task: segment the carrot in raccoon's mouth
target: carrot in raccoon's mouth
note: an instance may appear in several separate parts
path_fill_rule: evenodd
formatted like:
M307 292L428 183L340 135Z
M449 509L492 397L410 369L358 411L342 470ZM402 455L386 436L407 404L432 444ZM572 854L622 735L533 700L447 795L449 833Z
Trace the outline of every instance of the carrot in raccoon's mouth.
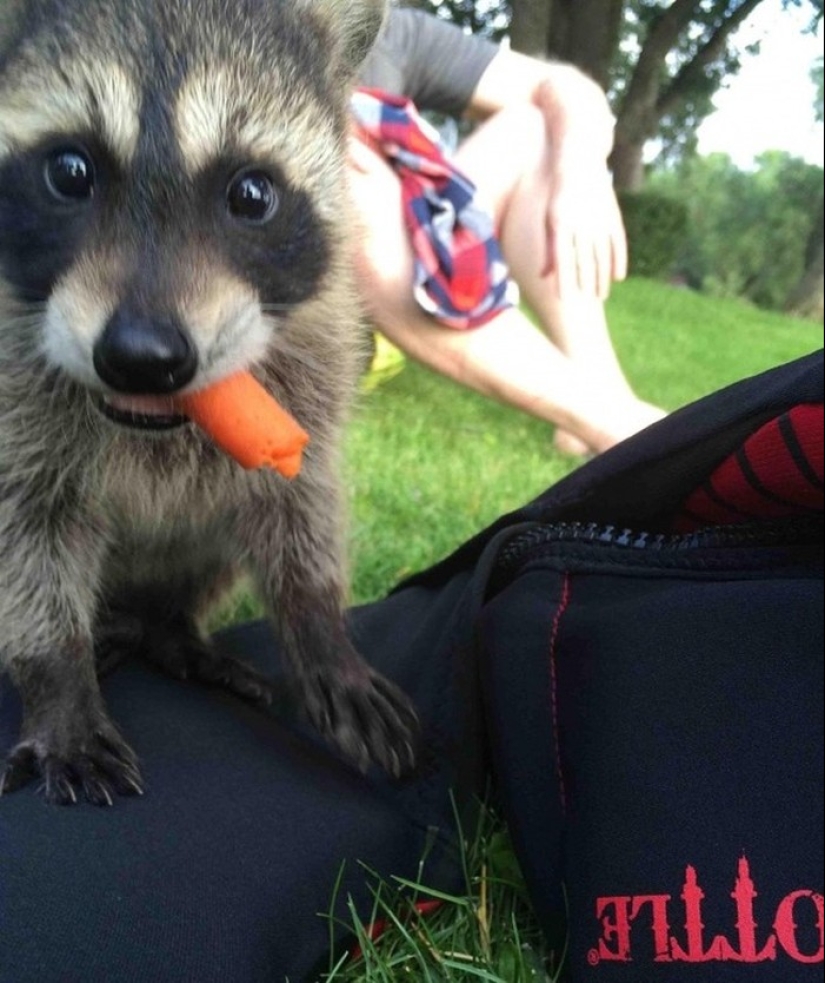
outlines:
M310 437L292 417L249 372L240 372L225 378L199 391L175 396L172 403L209 435L213 442L247 469L273 468L287 478L296 478L301 468L303 451Z
M109 395L101 399L100 406L104 414L114 422L137 429L152 430L170 430L191 421L206 433L214 443L246 469L272 468L287 478L295 478L301 470L303 451L310 437L292 417L249 372L239 372L197 391L169 396Z

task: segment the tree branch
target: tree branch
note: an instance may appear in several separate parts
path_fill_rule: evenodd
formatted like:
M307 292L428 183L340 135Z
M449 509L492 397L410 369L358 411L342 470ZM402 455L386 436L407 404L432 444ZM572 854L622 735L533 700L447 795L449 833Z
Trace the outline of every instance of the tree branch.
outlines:
M706 66L717 60L724 51L728 38L752 13L763 0L746 0L724 21L717 28L708 40L696 53L689 63L683 67L659 97L656 104L656 111L660 118L664 116L688 94L696 78Z
M651 125L657 121L656 108L661 82L662 66L669 52L676 44L681 33L694 17L701 0L675 0L650 30L642 48L618 114L619 129L627 131L627 135L635 139L644 139L648 136Z
M633 81L639 76L645 77L653 72L657 73L662 62L678 41L680 35L695 17L697 11L701 4L701 0L675 0L652 26L645 41L636 66Z

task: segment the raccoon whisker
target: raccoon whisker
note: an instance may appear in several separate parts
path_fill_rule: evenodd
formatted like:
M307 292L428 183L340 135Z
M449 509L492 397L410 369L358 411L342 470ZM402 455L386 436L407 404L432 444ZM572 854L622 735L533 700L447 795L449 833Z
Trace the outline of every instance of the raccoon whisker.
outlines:
M241 309L235 318L230 318L225 321L218 332L211 346L210 353L210 360L213 365L219 364L226 358L230 358L237 349L238 338L248 334L253 334L260 325L259 311L250 305Z
M42 314L46 309L48 305L48 299L22 301L4 297L4 302L8 305L4 310L4 317L9 318L14 318L18 316L24 316L34 313L38 313Z
M94 403L94 398L90 393L88 397L85 401L82 421L84 430L87 434L92 433L99 429L100 423L98 412L95 408Z
M260 303L260 309L265 313L271 313L290 312L298 306L297 304L272 304Z
M46 304L33 308L29 306L26 310L18 311L13 311L9 313L4 313L4 324L11 327L35 328L41 324L46 308Z

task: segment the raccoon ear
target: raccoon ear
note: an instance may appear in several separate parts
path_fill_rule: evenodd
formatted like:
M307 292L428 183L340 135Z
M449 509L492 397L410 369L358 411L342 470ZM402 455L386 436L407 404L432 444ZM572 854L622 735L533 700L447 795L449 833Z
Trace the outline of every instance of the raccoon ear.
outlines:
M335 41L340 58L340 66L347 75L353 76L369 52L385 19L389 5L387 0L299 0L298 6L321 20Z

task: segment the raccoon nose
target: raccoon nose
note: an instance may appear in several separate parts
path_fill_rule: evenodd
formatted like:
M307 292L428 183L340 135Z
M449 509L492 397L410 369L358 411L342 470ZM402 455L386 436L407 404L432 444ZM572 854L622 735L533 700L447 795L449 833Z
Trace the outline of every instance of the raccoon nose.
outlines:
M93 360L98 376L116 391L137 394L161 394L172 393L183 387L194 377L197 367L197 357L192 344L181 326L172 319L158 319L135 313L125 309L119 309L110 319L94 349Z

